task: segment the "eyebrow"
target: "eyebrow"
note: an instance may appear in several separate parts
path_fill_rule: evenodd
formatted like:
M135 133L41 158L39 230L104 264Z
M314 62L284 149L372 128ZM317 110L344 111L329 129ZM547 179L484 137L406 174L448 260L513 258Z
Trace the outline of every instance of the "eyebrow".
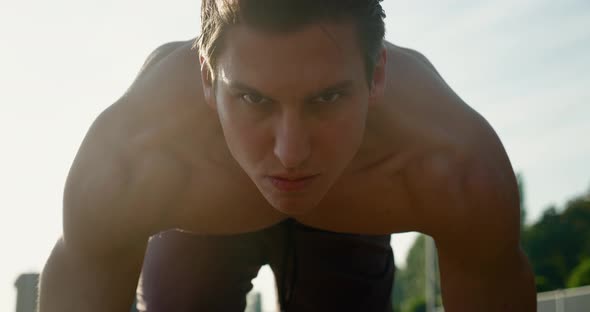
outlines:
M309 100L310 100L314 98L330 92L342 91L353 88L354 84L355 83L351 80L345 80L336 83L330 86L324 88L318 91L313 93L308 97L305 98Z
M341 91L352 88L354 85L354 81L350 80L344 80L333 84L329 86L313 92L309 95L305 97L306 100L310 100L321 95L325 94L330 92ZM264 93L251 86L239 81L231 80L227 84L230 89L242 91L256 94L264 96Z
M259 91L253 87L249 86L244 83L237 81L232 80L227 83L228 87L231 89L249 92L252 93L262 94L263 93Z

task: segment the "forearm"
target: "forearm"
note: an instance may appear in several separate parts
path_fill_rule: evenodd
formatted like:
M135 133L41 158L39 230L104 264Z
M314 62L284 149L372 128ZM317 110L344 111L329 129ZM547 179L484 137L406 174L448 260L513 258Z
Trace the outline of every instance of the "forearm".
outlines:
M459 263L453 263L440 259L443 302L446 311L454 312L469 311L480 311L485 312L508 311L531 312L536 311L536 294L532 270L526 257L522 251L518 250L518 255L514 255L507 261L491 261L477 268L471 266L470 259L466 258L461 269L454 268Z
M61 239L55 247L41 275L39 295L39 312L101 311L128 312L132 304L142 263L145 246L137 246L135 250L126 250L124 255L120 255L117 259L109 260L85 257L68 249Z

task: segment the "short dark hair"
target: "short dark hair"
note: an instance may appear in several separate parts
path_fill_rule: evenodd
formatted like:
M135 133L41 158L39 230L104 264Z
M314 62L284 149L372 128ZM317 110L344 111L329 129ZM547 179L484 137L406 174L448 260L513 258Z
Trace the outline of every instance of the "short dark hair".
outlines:
M202 0L201 23L201 34L195 43L201 55L209 65L211 78L215 79L218 56L223 47L223 38L227 29L233 25L243 23L262 29L281 32L289 32L311 23L328 20L336 21L349 20L356 23L357 33L361 50L364 56L367 79L371 81L373 73L383 42L385 34L385 27L384 23L385 13L380 3L383 0Z

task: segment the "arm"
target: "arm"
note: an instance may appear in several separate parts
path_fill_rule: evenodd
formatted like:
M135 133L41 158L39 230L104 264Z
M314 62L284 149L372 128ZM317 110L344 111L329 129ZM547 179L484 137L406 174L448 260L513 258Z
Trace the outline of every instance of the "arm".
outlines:
M133 301L138 278L142 263L145 246L145 242L140 242L116 256L106 257L99 255L93 255L69 246L60 238L51 254L42 273L40 285L39 312L68 311L129 311Z
M41 275L40 292L40 311L128 311L133 300L134 289L137 281L149 232L149 226L131 221L135 210L125 203L134 201L132 180L136 170L127 165L118 154L117 148L107 144L110 131L105 131L114 118L104 113L94 124L81 147L68 177L64 195L64 235L57 243Z
M64 232L54 248L41 275L39 305L40 312L97 311L129 311L133 300L148 238L152 234L167 226L163 207L173 204L175 192L185 184L186 175L175 160L161 151L138 146L133 135L128 135L130 125L126 120L122 107L127 99L122 99L99 116L87 134L69 173L64 194ZM162 57L149 57L152 64Z
M111 116L99 118L87 136L70 171L64 194L64 234L56 245L42 273L40 287L40 312L95 311L128 311L133 300L148 237L169 226L166 213L167 207L174 206L175 194L185 183L185 175L181 168L159 153L147 153L141 157L123 156L120 147L106 145L103 140L106 133L116 133L104 129L113 129L112 123L100 124L112 120Z
M439 258L441 277L441 283L444 306L447 311L516 311L531 312L536 311L536 297L532 271L526 257L520 249L517 247L502 254L482 254L482 256L497 257L483 261L474 261L470 259L473 255L465 253L448 253L442 250L439 251ZM472 262L466 267L465 262ZM491 249L495 246L486 246Z
M419 225L419 230L434 237L438 248L443 300L446 311L534 311L536 304L533 274L529 264L519 245L519 196L512 167L503 146L495 132L485 119L464 103L446 83L426 57L415 51L388 44L390 58L398 69L392 71L389 98L399 103L396 107L401 117L399 123L409 124L403 129L411 138L416 133L423 132L413 141L426 142L431 146L438 144L445 147L408 165L404 175ZM436 136L441 133L445 134L442 140Z
M509 173L497 169L499 161L491 162L478 157L457 161L451 154L437 153L411 165L405 173L417 218L421 222L420 232L426 233L435 239L438 251L443 303L445 310L450 312L475 311L489 312L504 311L532 312L536 310L535 284L531 268L519 245L519 204L515 181L504 179Z
M445 309L452 312L457 311L536 311L536 298L533 272L519 244L519 208L514 196L510 196L511 185L501 184L493 171L486 170L482 168L469 168L463 181L464 199L456 202L458 206L463 205L470 210L463 221L458 223L454 232L446 231L439 231L436 238L438 250L443 300Z

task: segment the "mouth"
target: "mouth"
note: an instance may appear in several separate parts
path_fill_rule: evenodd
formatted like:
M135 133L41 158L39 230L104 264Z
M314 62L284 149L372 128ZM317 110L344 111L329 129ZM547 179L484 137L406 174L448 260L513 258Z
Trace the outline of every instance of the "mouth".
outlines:
M310 185L319 175L309 175L305 176L268 176L268 177L275 188L283 192L293 192L300 191L304 189Z

